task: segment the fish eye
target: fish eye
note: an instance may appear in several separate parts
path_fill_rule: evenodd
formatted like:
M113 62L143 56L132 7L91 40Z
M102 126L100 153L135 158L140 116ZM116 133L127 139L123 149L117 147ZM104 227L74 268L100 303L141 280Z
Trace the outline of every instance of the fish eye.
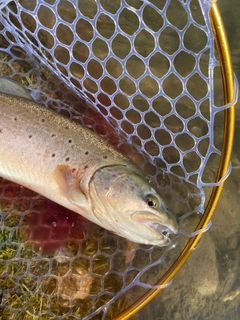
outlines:
M155 196L151 195L148 195L146 198L146 203L147 203L149 207L156 208L158 205L158 200Z

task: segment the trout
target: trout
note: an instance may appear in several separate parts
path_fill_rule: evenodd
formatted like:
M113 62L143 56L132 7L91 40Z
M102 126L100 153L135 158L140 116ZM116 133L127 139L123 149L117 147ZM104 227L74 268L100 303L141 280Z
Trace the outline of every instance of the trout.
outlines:
M33 101L25 90L13 81L2 78L0 82L0 176L32 190L69 209L80 214L91 221L108 230L133 242L161 246L168 245L171 241L169 235L178 233L178 224L176 218L170 209L163 195L155 189L141 170L129 159L113 148L102 138L83 126Z

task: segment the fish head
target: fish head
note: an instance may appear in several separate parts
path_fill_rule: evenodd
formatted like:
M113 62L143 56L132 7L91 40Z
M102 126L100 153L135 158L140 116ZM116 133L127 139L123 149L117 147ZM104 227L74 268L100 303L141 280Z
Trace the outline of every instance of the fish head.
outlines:
M164 197L151 185L148 179L144 176L140 170L134 166L128 165L112 165L97 170L90 181L89 189L92 205L92 210L95 216L103 227L113 232L134 242L152 245L165 246L171 243L169 235L178 233L178 224L175 216L171 211L167 202Z

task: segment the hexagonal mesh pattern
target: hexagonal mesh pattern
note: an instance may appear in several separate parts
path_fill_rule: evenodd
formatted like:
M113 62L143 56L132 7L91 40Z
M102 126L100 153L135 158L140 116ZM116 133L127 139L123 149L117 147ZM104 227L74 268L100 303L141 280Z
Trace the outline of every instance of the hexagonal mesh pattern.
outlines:
M220 154L222 127L222 88L214 87L214 78L219 76L219 64L215 58L213 37L208 16L210 1L188 1L92 0L71 1L63 0L22 0L14 2L6 1L1 2L0 73L18 81L30 91L34 99L92 129L136 162L165 194L180 222L181 231L170 247L165 248L137 245L109 233L75 214L24 188L4 180L0 180L1 247L0 256L0 314L2 319L110 319L138 298L159 279L174 260L193 231L204 209L205 197L204 187L213 185Z

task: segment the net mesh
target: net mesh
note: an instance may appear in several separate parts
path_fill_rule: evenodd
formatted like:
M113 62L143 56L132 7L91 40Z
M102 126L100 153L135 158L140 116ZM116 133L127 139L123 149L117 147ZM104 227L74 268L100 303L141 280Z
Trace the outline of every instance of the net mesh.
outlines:
M212 1L191 1L89 0L73 1L59 0L1 1L0 50L0 74L10 77L25 86L36 101L92 129L133 160L165 194L180 222L180 233L173 240L173 244L165 248L135 244L112 234L27 189L2 179L0 183L0 304L1 319L111 319L138 298L160 278L178 255L195 228L203 211L207 193L205 187L213 187L220 154L223 116L223 101L222 88L215 85L215 78L219 77L220 70L214 49L214 41L208 14Z

